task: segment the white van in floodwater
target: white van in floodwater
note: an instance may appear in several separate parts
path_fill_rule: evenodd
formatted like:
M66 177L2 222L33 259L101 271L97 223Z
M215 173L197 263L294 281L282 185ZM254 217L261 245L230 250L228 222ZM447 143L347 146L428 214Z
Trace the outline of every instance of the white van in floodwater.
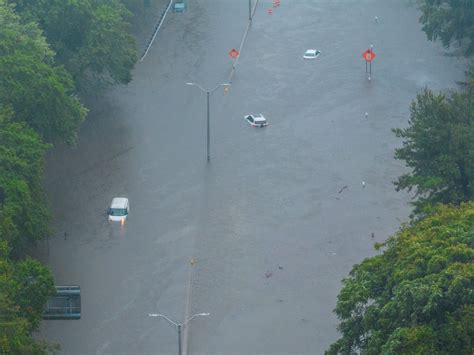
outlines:
M128 198L122 197L117 197L112 200L111 205L107 212L108 216L108 221L110 222L115 221L120 222L124 224L128 217L130 207L129 206L129 202Z

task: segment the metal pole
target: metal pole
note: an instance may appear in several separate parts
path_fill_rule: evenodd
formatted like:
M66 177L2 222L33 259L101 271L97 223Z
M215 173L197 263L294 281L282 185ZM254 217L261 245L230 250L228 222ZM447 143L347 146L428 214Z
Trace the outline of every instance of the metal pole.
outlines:
M207 160L209 163L210 159L210 95L220 87L222 86L227 87L231 85L232 84L226 83L217 84L215 88L211 90L207 90L195 83L193 83L189 82L185 85L196 86L203 92L206 93L207 105Z
M185 323L177 323L173 321L164 315L162 314L150 313L149 316L152 317L159 317L163 318L176 329L178 330L178 355L182 355L182 331L188 322L189 322L196 317L201 316L207 316L210 314L208 313L201 313L195 314L184 322Z
M251 0L249 0L249 21L253 20L252 19L251 14Z
M210 159L210 101L210 92L208 91L206 92L207 96L207 160L209 163Z
M469 92L469 97L468 112L468 116L470 120L471 112L471 107L472 95L472 91L473 87L471 86L470 85Z
M372 73L371 62L373 61L371 60L369 64L369 71L370 77ZM373 45L370 45L370 49L371 57L373 59L372 55L373 51Z
M181 337L181 333L182 325L180 324L178 324L178 352L179 350L178 354L181 355L182 355Z

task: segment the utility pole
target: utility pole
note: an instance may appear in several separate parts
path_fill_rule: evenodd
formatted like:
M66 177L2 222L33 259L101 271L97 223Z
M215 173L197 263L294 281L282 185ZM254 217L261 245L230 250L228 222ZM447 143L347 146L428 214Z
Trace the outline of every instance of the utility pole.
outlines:
M182 331L181 331L183 326L182 324L178 324L177 328L178 330L178 354L181 355L182 355L182 344L181 335Z
M209 313L203 313L195 314L191 317L187 319L184 323L177 323L172 320L166 316L162 314L161 314L152 313L148 315L151 317L159 317L164 319L170 324L176 328L178 332L178 355L182 355L182 330L190 321L196 317L201 316L209 316Z
M210 93L208 90L206 94L207 98L207 160L209 163L210 159Z
M218 84L215 88L211 90L207 90L200 86L199 84L188 82L186 85L198 87L202 92L206 93L207 107L207 160L209 163L210 159L210 95L214 92L221 86L227 87L231 84L227 83Z

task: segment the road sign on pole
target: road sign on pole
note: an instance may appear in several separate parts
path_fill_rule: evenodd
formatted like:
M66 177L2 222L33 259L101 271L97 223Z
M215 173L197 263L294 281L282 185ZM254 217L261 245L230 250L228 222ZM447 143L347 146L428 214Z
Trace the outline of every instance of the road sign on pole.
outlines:
M233 49L228 53L231 58L235 59L239 56L239 52L235 49Z
M374 52L372 50L368 49L362 55L364 59L368 62L371 62L376 56Z
M375 58L376 56L372 49L373 47L371 44L370 48L365 51L362 55L363 57L366 61L366 75L368 72L368 79L370 82L371 78L371 63ZM369 69L368 67L369 65Z

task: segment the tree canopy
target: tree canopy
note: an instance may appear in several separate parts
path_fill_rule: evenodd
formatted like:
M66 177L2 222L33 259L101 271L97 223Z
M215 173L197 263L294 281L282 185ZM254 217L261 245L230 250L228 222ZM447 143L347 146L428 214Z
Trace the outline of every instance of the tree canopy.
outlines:
M47 141L64 141L71 144L75 143L79 126L85 118L86 110L74 94L75 87L72 79L65 69L54 64L54 53L49 47L37 26L33 23L21 24L19 18L13 11L12 7L7 5L4 0L0 0L0 64L0 101L4 108L9 107L13 109L13 118L18 121L26 122L32 127Z
M131 79L131 73L137 58L134 39L128 32L129 26L127 20L131 15L121 0L106 0L102 1L86 0L81 1L71 0L53 0L45 2L40 2L36 0L10 0L16 5L16 9L25 20L36 21L43 30L48 41L56 53L56 59L59 63L63 64L81 89L85 89L94 82L128 83ZM132 6L136 1L128 1L128 5Z
M331 346L326 354L471 354L474 349L474 203L470 202L456 208L441 205L436 207L432 214L422 220L403 227L399 232L377 247L383 250L382 254L365 259L362 263L354 266L349 277L343 280L343 287L339 294L335 311L341 321L339 327L342 337Z
M463 44L464 54L469 55L474 54L474 2L470 0L423 0L421 6L422 15L419 19L423 26L422 29L426 33L429 40L437 41L439 38L445 47L449 47L453 41Z
M49 295L54 292L52 275L44 265L30 258L14 261L21 253L27 243L43 238L49 234L49 212L42 188L43 164L43 157L49 145L43 143L37 133L24 122L15 122L11 120L12 113L4 110L0 115L0 353L45 353L49 345L34 340L31 336L31 332L37 329L43 313L43 307Z
M415 188L419 200L414 203L420 211L425 206L436 202L458 204L472 199L474 195L474 121L470 103L470 95L466 93L453 93L448 96L444 94L436 94L425 88L411 104L409 126L404 129L394 129L395 134L403 139L403 147L395 150L395 157L404 161L411 171L401 176L396 183L397 190Z
M52 346L32 338L31 333L38 327L43 311L43 306L46 302L48 297L54 292L53 279L51 274L47 268L36 260L28 259L14 263L8 259L9 252L7 242L0 240L0 354L45 354Z
M46 237L49 233L48 223L50 219L46 201L42 188L43 166L44 155L49 146L43 143L35 132L24 123L11 122L9 112L0 113L0 239L8 242L15 252L19 251L28 241L33 241Z

